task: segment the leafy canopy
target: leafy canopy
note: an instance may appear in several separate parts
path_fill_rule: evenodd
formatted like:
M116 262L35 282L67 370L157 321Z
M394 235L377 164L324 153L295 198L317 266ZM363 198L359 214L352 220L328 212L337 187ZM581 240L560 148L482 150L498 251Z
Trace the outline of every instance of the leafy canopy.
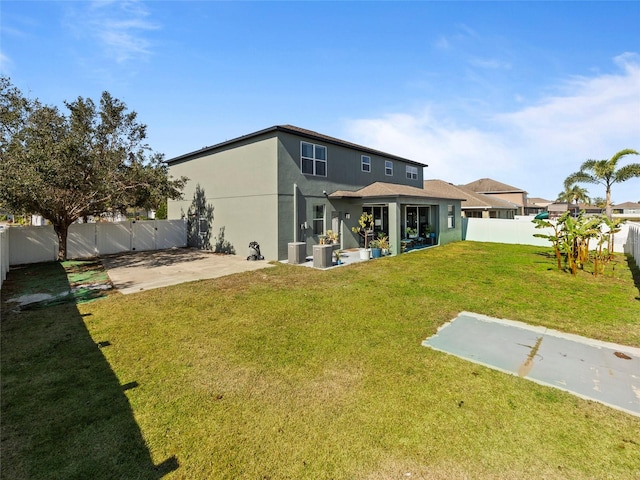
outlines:
M10 209L40 214L52 223L59 239L59 259L66 259L66 238L69 225L81 217L124 210L129 207L156 208L166 198L179 199L187 178L170 179L161 154L153 152L146 143L146 125L137 122L137 112L129 112L125 104L104 91L97 106L92 100L79 97L74 102L63 102L69 114L62 114L57 107L43 105L37 100L28 99L5 77L0 77L0 202Z

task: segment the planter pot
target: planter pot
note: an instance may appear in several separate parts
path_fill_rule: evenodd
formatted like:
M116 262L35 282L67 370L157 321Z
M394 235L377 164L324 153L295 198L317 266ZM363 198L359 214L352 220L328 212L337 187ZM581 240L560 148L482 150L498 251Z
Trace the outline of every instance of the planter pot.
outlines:
M380 258L382 255L382 249L378 248L372 248L371 250L372 254L372 258Z
M382 249L382 252L381 252L383 256L385 256L389 255L389 249Z
M364 249L360 249L360 259L365 260L366 260L370 259L371 249L366 249L362 248Z

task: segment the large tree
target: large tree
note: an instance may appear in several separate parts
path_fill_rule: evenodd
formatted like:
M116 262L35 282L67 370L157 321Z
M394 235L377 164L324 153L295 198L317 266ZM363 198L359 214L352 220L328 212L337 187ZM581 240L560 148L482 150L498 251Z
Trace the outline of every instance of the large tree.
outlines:
M628 155L640 155L636 150L629 149L625 149L618 152L608 160L587 160L581 165L580 170L568 176L564 183L566 189L577 183L583 183L600 184L605 187L606 199L606 216L611 219L612 208L611 199L611 186L616 183L620 183L635 177L640 177L640 163L633 163L617 168L619 160Z
M52 223L59 241L58 260L65 260L67 255L67 235L69 226L79 218L109 212L122 211L129 207L156 208L164 198L179 199L187 178L171 179L162 155L152 151L146 143L146 126L138 122L136 113L127 111L126 105L106 92L102 94L98 108L92 100L79 97L76 101L63 103L69 114L63 114L55 107L43 105L36 99L28 99L5 77L0 77L0 199L8 208L40 214Z

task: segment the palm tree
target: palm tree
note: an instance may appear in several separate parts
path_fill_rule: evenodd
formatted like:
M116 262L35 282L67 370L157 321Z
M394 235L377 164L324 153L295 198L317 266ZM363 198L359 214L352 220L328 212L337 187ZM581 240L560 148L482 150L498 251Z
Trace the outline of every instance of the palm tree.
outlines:
M616 170L617 164L620 159L627 155L640 155L637 151L630 149L625 149L618 152L609 160L587 160L581 166L579 171L571 174L564 181L565 189L576 183L587 183L600 184L606 187L606 216L611 219L611 186L615 183L620 183L635 177L640 177L640 163L633 163L622 167Z
M562 202L573 203L577 204L579 202L585 203L589 203L591 200L586 189L582 188L575 184L573 185L565 185L565 191L558 193L557 201Z

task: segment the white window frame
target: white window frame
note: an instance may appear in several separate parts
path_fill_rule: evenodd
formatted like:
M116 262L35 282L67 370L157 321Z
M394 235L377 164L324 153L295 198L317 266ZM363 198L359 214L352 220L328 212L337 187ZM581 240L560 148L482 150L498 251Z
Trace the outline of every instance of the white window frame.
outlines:
M362 172L371 173L371 156L361 155L361 170Z
M393 176L393 162L389 160L386 160L385 163L385 175L388 176Z
M418 178L418 168L414 166L411 166L407 165L406 168L406 176L408 179L417 180Z
M312 214L313 215L312 222L312 230L314 235L325 235L325 220L326 208L325 204L314 204ZM320 217L316 217L317 211L315 211L319 208L321 208L322 212ZM319 228L315 228L317 223L319 223Z
M301 141L300 146L300 170L303 175L321 176L326 178L327 174L327 147L322 145L317 145L310 142ZM304 165L305 161L311 161L312 168L312 172L304 172ZM304 145L312 146L311 147L312 156L304 156ZM324 169L324 174L318 174L318 166L323 163ZM319 157L318 153L324 149L324 159L320 158Z
M447 206L447 227L450 229L455 228L455 207L452 203Z

